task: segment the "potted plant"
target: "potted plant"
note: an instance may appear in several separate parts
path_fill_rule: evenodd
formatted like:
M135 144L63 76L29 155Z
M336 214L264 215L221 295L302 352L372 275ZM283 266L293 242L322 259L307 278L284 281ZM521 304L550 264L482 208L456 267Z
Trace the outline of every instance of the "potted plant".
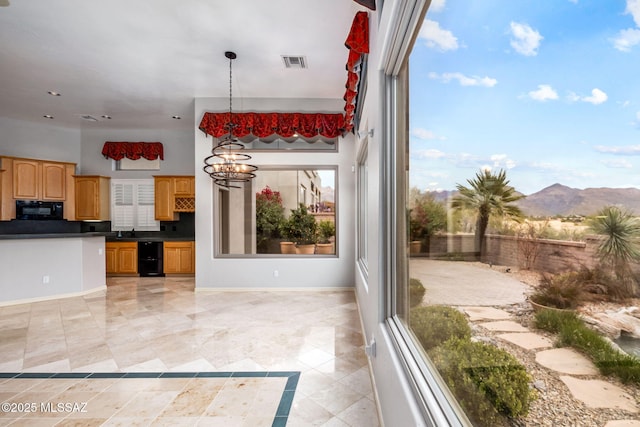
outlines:
M278 239L281 237L281 225L285 219L284 214L284 209L280 192L271 190L269 186L267 186L256 194L256 245L257 253L273 253L278 251L272 248L273 244L277 244Z
M296 253L301 254L313 254L315 251L315 244L317 240L317 224L314 216L310 214L304 204L299 204L299 208L291 210L291 214L284 224L282 229L285 233L296 245Z
M335 225L333 221L323 220L318 223L318 242L316 245L316 254L335 254L334 244L331 240L335 234Z

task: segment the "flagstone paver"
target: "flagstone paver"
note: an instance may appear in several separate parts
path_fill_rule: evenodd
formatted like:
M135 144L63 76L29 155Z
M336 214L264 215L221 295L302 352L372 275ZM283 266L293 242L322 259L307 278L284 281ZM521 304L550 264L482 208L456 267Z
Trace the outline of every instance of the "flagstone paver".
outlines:
M483 320L507 320L511 319L511 314L506 311L498 309L491 307L462 307L463 311L468 315L469 319L473 322Z
M640 412L636 406L634 398L622 389L608 382L600 380L585 380L569 376L560 376L560 378L567 386L575 398L581 401L586 405L593 408L611 408L620 409L635 413Z
M498 335L498 338L508 341L525 349L529 350L541 348L550 348L554 345L551 340L541 335L531 332L522 332L520 333L509 333Z
M576 375L598 375L598 371L594 364L588 359L574 350L569 348L557 348L553 349L540 351L536 354L536 362L548 368L560 373Z
M487 329L492 331L509 332L528 332L529 330L518 323L514 321L508 320L500 320L502 321L497 321L480 323L479 325Z

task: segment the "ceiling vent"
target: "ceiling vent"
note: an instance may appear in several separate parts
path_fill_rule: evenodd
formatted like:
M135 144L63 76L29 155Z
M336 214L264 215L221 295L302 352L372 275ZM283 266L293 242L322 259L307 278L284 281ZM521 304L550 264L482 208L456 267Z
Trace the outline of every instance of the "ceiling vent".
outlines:
M304 69L308 68L307 64L306 57L302 56L287 56L283 55L282 58L284 62L286 68L295 68Z
M81 115L81 118L84 120L93 122L97 122L100 121L96 118L90 115Z

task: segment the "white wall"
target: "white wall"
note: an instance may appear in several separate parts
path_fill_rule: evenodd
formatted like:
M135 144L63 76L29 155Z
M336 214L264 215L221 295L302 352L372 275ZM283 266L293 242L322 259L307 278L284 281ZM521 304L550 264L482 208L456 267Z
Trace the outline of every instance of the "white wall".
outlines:
M379 406L385 426L422 426L426 425L419 409L406 374L398 355L397 349L391 339L385 317L387 279L383 275L383 265L387 261L382 232L386 226L383 215L387 207L382 195L385 190L383 184L383 175L384 147L391 144L383 126L382 68L385 60L384 44L389 42L392 26L398 6L408 2L404 0L385 0L382 18L377 16L376 12L370 12L370 52L368 60L368 74L366 99L364 105L360 131L364 136L369 130L374 129L373 137L366 137L358 142L358 149L368 141L368 187L367 191L368 203L368 271L366 275L357 266L355 276L356 292L363 324L366 342L376 339L376 357L369 359Z
M51 119L42 119L45 123L35 123L0 117L0 155L51 160L75 163L80 163L81 139L81 131L53 126Z
M126 179L138 179L149 178L153 175L194 175L194 166L193 160L194 152L194 129L175 131L159 129L91 130L85 129L82 133L81 174L109 176ZM113 171L113 160L104 158L101 153L105 141L148 142L163 142L164 156L164 161L160 161L160 170L148 171Z
M338 165L338 258L214 258L214 229L213 224L215 207L213 185L210 177L200 170L204 158L211 154L212 138L197 130L195 137L196 193L196 286L197 290L221 288L281 288L352 287L354 283L354 259L355 243L353 237L355 210L355 175L352 171L354 155L354 139L352 133L339 141L339 153L272 152L266 153L252 153L252 163L256 165ZM243 98L241 102L235 102L236 111L288 111L311 112L340 112L344 107L344 101L338 100L262 99ZM196 128L205 111L224 111L228 106L228 99L196 98Z
M66 238L17 239L0 240L0 303L43 299L50 297L75 295L103 288L106 284L105 257L104 253L105 241L104 237L70 237ZM44 276L48 277L48 283L43 283Z

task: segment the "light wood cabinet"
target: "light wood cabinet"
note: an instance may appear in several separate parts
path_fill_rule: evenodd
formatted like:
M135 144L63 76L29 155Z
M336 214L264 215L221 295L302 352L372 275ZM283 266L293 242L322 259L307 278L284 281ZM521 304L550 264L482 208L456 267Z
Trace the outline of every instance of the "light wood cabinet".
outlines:
M195 176L177 176L173 177L174 187L174 197L195 197Z
M106 271L107 274L132 274L134 275L138 273L138 265L137 242L106 242L105 249Z
M195 274L195 247L193 241L165 241L163 247L163 256L164 274Z
M155 219L161 221L173 221L178 220L178 214L174 212L173 206L174 204L174 183L172 177L164 176L155 176L154 179L155 186L154 190L155 206L154 205L155 213Z
M155 219L161 221L175 221L179 219L178 212L195 212L195 176L154 176L155 186Z
M75 220L75 196L73 176L75 172L76 163L71 163L54 161L0 156L0 214L0 220L10 220L15 218L15 200L64 201L64 218L68 220Z
M75 220L98 220L102 221L110 219L110 178L102 176L74 176L75 184Z

